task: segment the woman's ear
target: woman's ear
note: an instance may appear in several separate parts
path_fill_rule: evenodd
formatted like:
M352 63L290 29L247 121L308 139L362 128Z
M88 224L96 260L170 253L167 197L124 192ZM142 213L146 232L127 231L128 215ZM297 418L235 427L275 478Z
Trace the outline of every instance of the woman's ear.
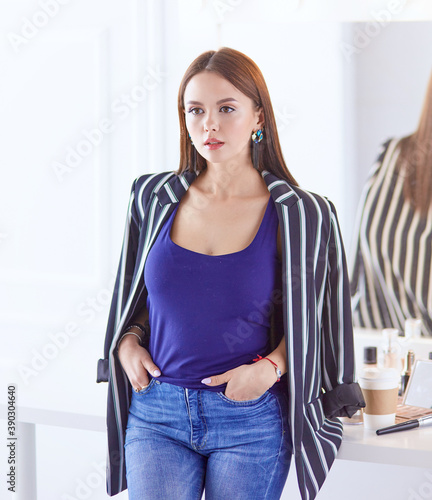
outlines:
M263 109L262 107L257 109L257 126L260 128L258 129L262 129L264 124L264 114Z

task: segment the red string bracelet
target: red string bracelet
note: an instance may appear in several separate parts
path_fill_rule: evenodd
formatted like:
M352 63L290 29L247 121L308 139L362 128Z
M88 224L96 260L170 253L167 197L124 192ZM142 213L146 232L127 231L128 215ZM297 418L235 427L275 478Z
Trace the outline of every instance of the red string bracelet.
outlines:
M258 358L253 359L254 362L258 361L262 359L265 359L269 361L274 365L276 372L277 377L277 382L279 382L282 375L281 371L278 366L277 364L267 357L263 357L258 354L257 353Z

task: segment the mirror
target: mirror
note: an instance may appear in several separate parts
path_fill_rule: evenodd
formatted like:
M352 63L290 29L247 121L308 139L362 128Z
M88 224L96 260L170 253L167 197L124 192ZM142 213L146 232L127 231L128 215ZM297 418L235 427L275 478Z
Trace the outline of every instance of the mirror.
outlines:
M411 133L417 128L429 78L432 68L432 22L392 22L376 28L370 23L348 23L349 33L345 38L345 42L351 45L351 53L345 56L348 66L355 65L355 77L353 83L353 97L355 101L354 116L347 117L347 122L354 122L354 145L355 151L353 168L356 173L353 183L355 203L359 202L360 194L368 173L378 153L380 144L389 137L402 137Z
M432 335L431 267L432 255L432 209L426 209L421 217L411 206L422 197L430 201L428 166L432 156L432 137L428 138L432 131L428 124L432 122L432 103L427 105L427 95L432 95L432 88L428 90L432 66L432 50L423 47L432 47L432 22L421 23L391 23L386 26L372 28L370 23L354 24L351 33L352 43L346 57L355 58L357 80L354 93L357 99L355 126L357 193L358 198L357 219L349 255L355 325L378 329L392 327L404 331L405 318L420 318L423 323L422 331L424 335ZM404 157L396 141L410 135L418 129L421 115L423 135L415 150L406 150ZM404 179L413 180L414 190L424 188L422 193L416 193L410 201L406 195L408 183ZM389 144L385 152L382 146ZM362 219L358 217L362 208ZM379 155L380 162L374 162Z
M404 404L424 408L432 408L432 361L421 360L417 360L414 365L413 371L409 380L404 399Z

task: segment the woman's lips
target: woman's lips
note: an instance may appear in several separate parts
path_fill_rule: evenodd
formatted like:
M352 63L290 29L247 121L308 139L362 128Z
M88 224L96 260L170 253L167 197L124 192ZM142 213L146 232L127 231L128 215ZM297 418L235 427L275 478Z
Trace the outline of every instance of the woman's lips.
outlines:
M205 148L206 148L209 150L215 150L220 148L225 144L222 142L211 141L204 144Z

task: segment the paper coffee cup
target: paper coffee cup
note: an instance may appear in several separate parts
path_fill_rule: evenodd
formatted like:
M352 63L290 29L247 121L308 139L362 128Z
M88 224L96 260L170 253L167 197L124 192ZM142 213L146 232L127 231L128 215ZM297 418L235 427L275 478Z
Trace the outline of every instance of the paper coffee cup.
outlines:
M359 382L366 404L366 406L363 411L364 427L370 429L374 430L394 424L397 404L399 379L399 373L394 368L365 368L360 375Z

